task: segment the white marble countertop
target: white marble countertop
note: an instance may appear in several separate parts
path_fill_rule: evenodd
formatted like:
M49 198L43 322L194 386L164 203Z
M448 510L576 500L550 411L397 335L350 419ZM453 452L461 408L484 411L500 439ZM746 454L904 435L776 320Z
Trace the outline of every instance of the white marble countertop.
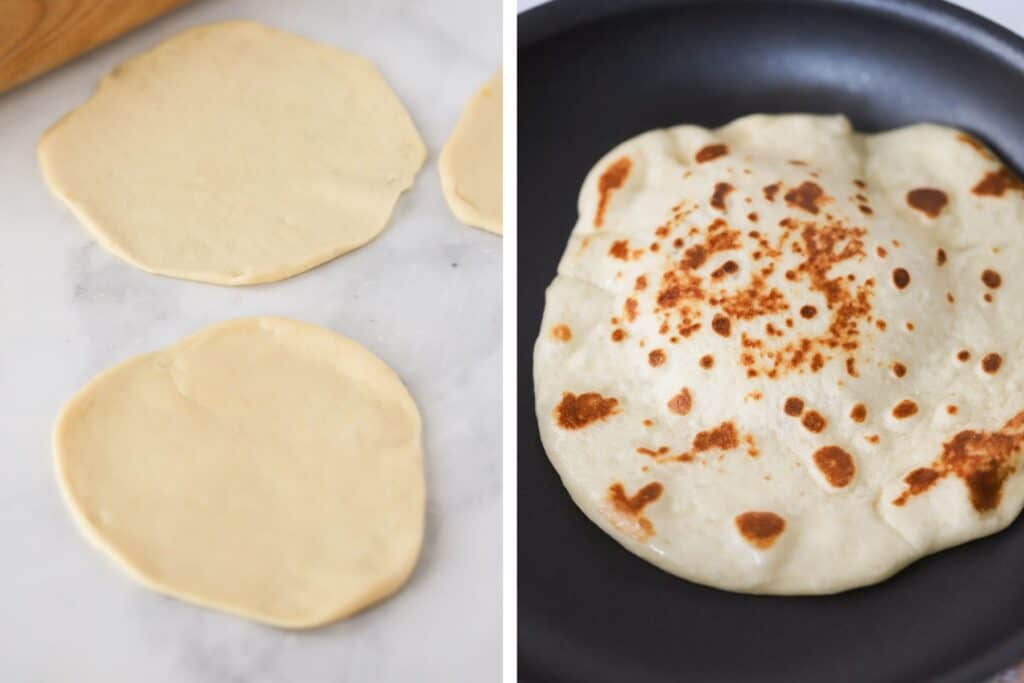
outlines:
M501 634L501 238L459 225L444 205L435 161L467 98L498 68L501 57L500 0L460 0L344 2L321 1L199 0L0 98L0 388L0 450L5 470L0 479L0 542L4 552L0 585L0 681L38 683L144 681L150 683L437 681L493 681L499 679ZM294 317L336 330L362 343L390 364L407 384L423 413L428 497L427 531L421 560L408 585L391 599L339 624L303 633L277 630L161 597L136 585L84 541L66 511L53 475L49 433L61 404L99 370L139 353L160 348L206 325L229 318L266 313ZM43 183L34 151L41 132L88 96L99 78L121 61L190 26L233 18L251 18L372 58L403 101L429 147L430 158L410 191L400 199L390 226L370 245L286 282L247 288L228 288L149 275L122 262L94 243Z

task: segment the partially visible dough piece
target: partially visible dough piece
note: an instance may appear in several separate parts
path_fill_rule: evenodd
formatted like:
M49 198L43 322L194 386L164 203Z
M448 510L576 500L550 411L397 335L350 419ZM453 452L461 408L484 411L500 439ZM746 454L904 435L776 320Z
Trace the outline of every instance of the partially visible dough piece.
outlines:
M237 285L276 281L298 274L367 243L383 229L400 194L409 187L426 156L425 147L405 109L374 66L366 59L252 22L236 21L189 29L122 65L103 79L92 98L49 130L39 144L39 157L47 183L106 248L145 271L192 280Z
M502 235L502 74L500 70L470 100L440 156L439 167L445 198L456 217L464 223Z
M424 521L424 488L419 411L394 371L354 341L313 325L280 318L249 318L213 325L161 351L136 357L98 375L66 405L55 427L54 444L59 483L74 515L89 538L147 587L174 597L282 627L312 627L344 617L395 592L412 572L421 546Z

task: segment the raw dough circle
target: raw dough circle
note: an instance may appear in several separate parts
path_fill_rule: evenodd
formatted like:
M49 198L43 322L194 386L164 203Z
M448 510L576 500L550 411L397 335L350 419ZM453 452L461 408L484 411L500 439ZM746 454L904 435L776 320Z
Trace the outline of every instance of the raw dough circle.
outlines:
M191 29L124 63L103 79L93 97L46 132L39 145L40 162L48 184L107 249L145 271L198 281L236 285L276 281L298 274L367 243L383 229L401 192L409 187L425 158L425 147L401 103L369 60L255 23L236 21Z
M300 628L320 625L346 616L393 593L405 582L416 562L423 536L424 494L419 413L411 397L395 373L359 344L327 330L292 320L265 317L236 320L208 327L162 351L138 356L98 375L65 406L53 433L58 480L74 515L89 538L147 587L178 598L278 626Z
M451 137L445 146L439 160L439 168L446 201L457 218L466 224L502 235L502 74L500 69L473 97L466 107Z

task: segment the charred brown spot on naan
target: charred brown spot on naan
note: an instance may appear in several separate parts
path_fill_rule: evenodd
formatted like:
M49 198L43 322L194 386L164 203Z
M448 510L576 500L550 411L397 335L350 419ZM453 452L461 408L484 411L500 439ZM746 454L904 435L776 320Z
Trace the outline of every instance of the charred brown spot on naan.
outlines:
M634 297L629 297L624 301L623 314L627 321L631 322L635 321L637 317L638 301Z
M899 506L905 505L906 501L912 496L918 495L926 491L940 478L940 474L932 468L917 468L908 474L903 480L908 488L898 497L892 501L893 504Z
M602 227L605 215L612 193L624 186L632 167L632 161L627 157L622 157L613 163L603 172L598 181L598 190L599 194L598 205L594 220L594 226L598 228Z
M710 429L699 431L692 440L691 451L682 453L674 457L674 460L682 462L693 462L697 455L713 450L725 452L737 449L740 445L741 437L739 432L732 421L726 421ZM749 442L748 455L756 458L757 450L751 437Z
M563 392L561 401L555 409L554 414L558 425L562 428L568 430L576 430L586 427L592 423L605 420L610 416L618 413L618 399L610 397L605 397L596 392L586 392L578 396L570 392Z
M986 287L993 289L1000 287L1002 280L1001 275L997 272L991 269L987 269L982 272L981 279Z
M1008 169L1004 167L998 171L994 171L988 174L972 188L972 192L976 195L983 197L1002 197L1009 191L1020 191L1024 192L1024 184Z
M981 365L984 372L988 374L994 374L999 370L1002 364L1002 357L997 353L989 353L982 358Z
M891 366L892 373L898 378L901 378L905 376L907 372L906 366L903 363L897 362Z
M838 446L826 446L817 450L813 455L813 460L827 482L833 487L842 488L850 484L855 475L856 467L852 455Z
M819 412L811 410L804 414L801 420L801 424L809 431L813 433L821 433L827 426L827 420Z
M961 362L967 362L971 356L970 351L964 349L957 352L957 359Z
M973 430L965 430L958 433L949 441L944 443L942 453L929 467L915 469L903 479L907 487L892 503L898 506L905 505L909 498L926 492L940 479L950 475L960 478L967 488L971 504L980 513L994 510L1001 502L1003 485L1007 478L1017 470L1021 445L1024 441L1024 411L1008 421L1001 429L994 432L981 432Z
M731 450L737 448L739 444L739 436L734 424L730 421L726 421L710 430L702 431L695 436L692 445L693 450L699 453L705 451L712 449L725 450Z
M611 332L611 340L616 343L621 342L626 338L626 331L621 328L617 328Z
M728 260L711 273L711 277L715 280L720 279L728 275L735 274L739 269L738 264L732 260Z
M938 248L936 255L936 264L941 267L947 262L948 258L946 253L944 249Z
M788 397L784 404L784 413L792 417L800 417L804 410L804 401L798 397Z
M916 414L919 410L918 405L913 401L905 398L895 405L892 410L892 415L897 419L906 419Z
M933 188L919 188L909 191L906 197L906 201L911 207L933 219L938 217L942 211L948 204L948 197L944 191Z
M611 257L625 261L629 259L629 244L628 240L618 240L613 242L608 252Z
M713 368L714 364L714 358L711 354L707 354L702 356L699 362L700 366L706 370Z
M648 362L650 366L655 368L664 364L666 360L666 355L664 351L660 349L654 349L648 353Z
M733 192L735 188L730 183L724 182L718 182L715 186L710 201L710 206L724 212L726 208L726 200L729 194Z
M731 321L728 316L720 314L716 314L712 321L712 329L719 335L723 337L729 337L731 332Z
M643 515L644 509L661 497L664 487L660 482L655 481L642 486L632 497L627 495L623 485L617 482L610 486L605 499L607 504L605 512L610 522L622 531L626 533L639 542L645 542L655 533L653 525L649 519Z
M698 151L695 157L696 163L705 163L719 158L728 154L729 150L726 144L711 144L705 146Z
M765 197L768 202L773 202L777 194L781 188L781 183L774 183L763 188L763 192Z
M850 414L850 419L858 423L863 423L867 417L867 407L862 403L857 403L852 408Z
M821 186L814 182L806 181L791 190L783 197L790 207L797 208L812 214L818 215L820 209L820 205L826 202L828 198Z
M551 331L552 337L557 340L563 342L567 342L571 340L572 336L571 328L567 325L563 324L554 325Z
M670 399L667 404L670 411L678 415L684 416L689 414L692 408L693 402L692 395L689 389L684 387L681 391Z
M909 286L911 280L909 272L904 268L900 267L893 270L892 275L892 280L897 289L904 289Z
M765 511L748 511L737 516L734 520L735 526L746 542L755 547L762 550L770 548L784 531L786 526L785 519L776 513Z

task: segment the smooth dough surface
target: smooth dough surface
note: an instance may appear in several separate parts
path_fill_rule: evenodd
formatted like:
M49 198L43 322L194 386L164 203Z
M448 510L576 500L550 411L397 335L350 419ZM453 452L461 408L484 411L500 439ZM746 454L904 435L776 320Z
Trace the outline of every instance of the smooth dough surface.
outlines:
M314 325L278 318L248 318L210 326L162 351L138 356L100 374L67 403L55 426L54 445L59 483L75 517L88 537L146 587L184 600L282 627L301 628L320 625L346 616L395 592L405 581L415 565L423 535L425 500L419 413L411 397L392 369L355 342Z
M466 107L440 157L439 166L443 189L447 203L458 219L465 224L502 235L502 74L500 70L476 92Z
M367 243L383 229L400 194L410 186L425 157L425 148L407 112L374 66L366 59L252 22L235 21L189 29L121 65L101 81L94 96L47 131L39 145L40 163L50 188L108 250L145 271L193 280L234 285L276 281L300 273Z
M545 449L575 502L601 528L637 555L680 577L721 588L752 593L822 594L879 582L919 557L1002 530L1024 506L1020 458L1024 427L1024 186L984 145L958 130L922 124L874 135L857 134L844 117L749 116L715 131L688 125L652 131L624 142L599 161L582 184L577 223L550 288L534 358L537 415Z

